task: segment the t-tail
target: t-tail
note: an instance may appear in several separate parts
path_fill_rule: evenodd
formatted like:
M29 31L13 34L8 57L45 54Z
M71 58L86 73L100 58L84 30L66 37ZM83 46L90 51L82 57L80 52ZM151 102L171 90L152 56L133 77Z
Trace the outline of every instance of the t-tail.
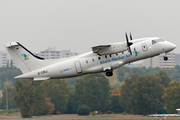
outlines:
M16 65L19 67L23 74L26 73L27 73L40 68L44 66L43 61L45 61L44 58L39 57L35 55L27 49L24 46L17 42L12 42L10 43L6 43L5 46L7 50L11 56L14 60Z

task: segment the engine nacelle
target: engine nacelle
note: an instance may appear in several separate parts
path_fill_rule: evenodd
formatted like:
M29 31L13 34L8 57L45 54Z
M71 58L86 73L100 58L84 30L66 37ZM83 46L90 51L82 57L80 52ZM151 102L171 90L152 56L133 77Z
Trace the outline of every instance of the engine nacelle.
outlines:
M116 43L107 45L103 45L92 47L93 52L99 54L99 55L103 55L114 54L126 51L127 49L127 43L125 42L118 42L120 43Z

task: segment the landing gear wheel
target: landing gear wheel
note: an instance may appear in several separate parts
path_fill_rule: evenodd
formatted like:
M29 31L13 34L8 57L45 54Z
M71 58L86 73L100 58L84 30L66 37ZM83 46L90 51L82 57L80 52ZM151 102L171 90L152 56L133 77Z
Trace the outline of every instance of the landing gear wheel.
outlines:
M112 76L113 76L113 72L110 70L106 70L105 73L107 77Z
M164 60L167 61L168 59L168 57L164 57Z
M111 72L106 72L106 76L108 76L108 77L113 75L113 73Z

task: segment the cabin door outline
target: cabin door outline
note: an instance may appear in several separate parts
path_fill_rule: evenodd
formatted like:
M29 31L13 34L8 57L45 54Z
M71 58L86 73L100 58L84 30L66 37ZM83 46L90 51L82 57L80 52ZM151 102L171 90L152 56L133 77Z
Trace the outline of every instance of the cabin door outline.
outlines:
M82 69L80 61L77 61L73 64L75 64L76 71L78 74L82 73Z

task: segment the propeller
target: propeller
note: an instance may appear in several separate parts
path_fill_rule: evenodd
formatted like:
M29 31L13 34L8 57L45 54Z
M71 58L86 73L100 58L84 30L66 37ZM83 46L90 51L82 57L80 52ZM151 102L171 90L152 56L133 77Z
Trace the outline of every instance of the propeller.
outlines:
M130 39L133 40L132 38L131 31L130 34Z
M125 33L126 37L126 38L128 49L131 55L132 55L132 52L130 46L134 43L130 42L129 42L128 38L127 33ZM130 32L130 38L132 41L132 37Z

